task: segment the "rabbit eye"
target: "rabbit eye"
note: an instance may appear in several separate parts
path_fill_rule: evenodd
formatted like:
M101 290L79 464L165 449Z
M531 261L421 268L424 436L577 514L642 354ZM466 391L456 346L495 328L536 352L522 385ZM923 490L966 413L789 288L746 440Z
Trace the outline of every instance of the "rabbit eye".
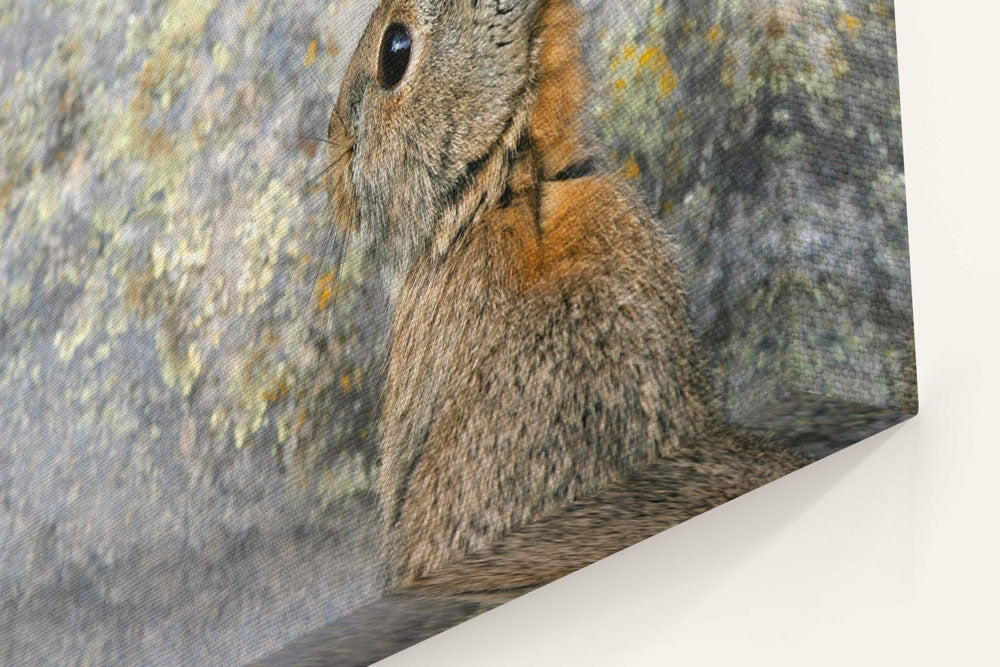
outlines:
M380 51L377 76L380 83L387 88L393 88L398 84L405 74L410 61L412 42L411 37L406 27L398 23L393 23L387 27L382 39Z

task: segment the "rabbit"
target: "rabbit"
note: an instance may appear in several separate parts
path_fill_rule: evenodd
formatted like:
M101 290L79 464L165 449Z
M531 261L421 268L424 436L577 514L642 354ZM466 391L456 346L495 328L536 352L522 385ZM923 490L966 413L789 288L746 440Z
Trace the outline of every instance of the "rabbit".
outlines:
M582 16L570 0L383 0L373 14L346 72L329 124L331 163L327 181L336 229L380 270L393 308L380 428L378 498L384 534L385 580L390 590L503 591L539 585L802 466L806 460L724 426L686 309L676 250L631 187L600 157L586 112L588 86L577 31Z

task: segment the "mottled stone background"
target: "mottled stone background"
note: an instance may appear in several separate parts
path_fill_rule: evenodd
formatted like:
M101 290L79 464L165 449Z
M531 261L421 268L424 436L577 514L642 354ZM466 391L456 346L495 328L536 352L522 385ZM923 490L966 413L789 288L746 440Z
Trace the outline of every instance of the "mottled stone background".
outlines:
M0 0L0 627L0 664L87 662L238 662L264 654L378 596L371 499L386 303L358 258L346 255L339 282L333 271L339 251L325 216L326 198L318 179L328 160L323 142L331 99L374 0ZM818 456L916 404L892 5L851 0L736 0L603 2L580 0L589 15L582 39L594 70L595 122L613 160L641 191L683 250L692 316L704 338L730 418L794 437L793 445ZM808 430L818 401L823 411L862 423Z

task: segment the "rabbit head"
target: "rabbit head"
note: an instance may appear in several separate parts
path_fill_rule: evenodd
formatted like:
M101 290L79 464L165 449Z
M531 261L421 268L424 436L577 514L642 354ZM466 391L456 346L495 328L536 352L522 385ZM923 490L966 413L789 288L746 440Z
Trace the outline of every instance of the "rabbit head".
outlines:
M526 127L533 99L536 55L532 29L542 0L384 0L373 14L347 70L329 125L333 165L328 176L336 224L353 241L361 243L369 258L374 259L390 282L399 283L416 256L428 250L444 253L461 228L501 198L507 173Z

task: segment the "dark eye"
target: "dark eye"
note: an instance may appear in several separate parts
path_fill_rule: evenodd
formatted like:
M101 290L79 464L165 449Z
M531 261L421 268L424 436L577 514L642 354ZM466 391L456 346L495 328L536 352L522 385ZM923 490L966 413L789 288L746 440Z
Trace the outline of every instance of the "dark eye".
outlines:
M380 50L378 68L378 80L385 88L393 88L398 84L405 74L410 61L412 41L409 33L406 27L398 23L393 23L387 27L382 39Z

